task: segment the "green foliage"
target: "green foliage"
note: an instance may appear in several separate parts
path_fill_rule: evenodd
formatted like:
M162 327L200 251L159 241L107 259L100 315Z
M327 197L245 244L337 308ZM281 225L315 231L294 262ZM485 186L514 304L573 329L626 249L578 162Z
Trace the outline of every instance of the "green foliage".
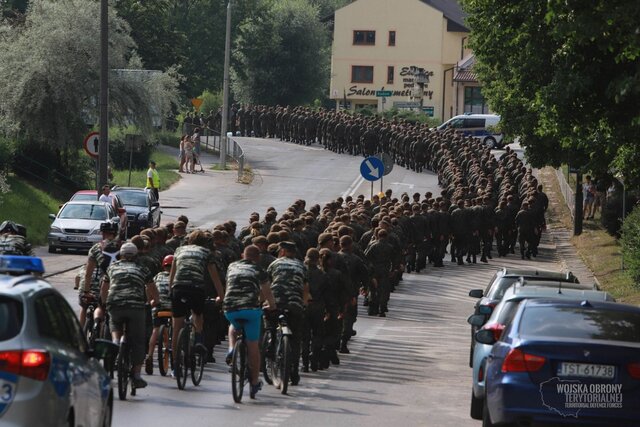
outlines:
M130 127L126 128L112 128L109 132L109 145L110 159L115 169L129 169L130 157L133 169L138 169L147 168L154 146L153 142L148 139L145 134L141 134L135 127ZM142 142L137 150L132 151L126 149L126 134L133 135L137 135L134 137Z
M21 224L27 227L28 239L34 246L46 243L46 235L51 224L48 214L57 212L63 199L56 199L46 192L42 191L15 177L9 176L8 181L10 187L10 191L3 195L3 201L0 205L0 219L12 219Z
M610 235L615 236L619 236L622 223L622 212L623 208L622 197L622 190L621 188L608 198L606 202L602 208L601 221L602 224ZM626 193L625 215L629 214L638 200L637 196L632 193Z
M151 141L154 146L162 145L167 146L178 148L181 137L180 132L159 131L154 133L151 137Z
M506 135L519 135L529 161L533 166L554 165L568 162L601 175L614 165L637 186L640 182L640 157L636 154L637 137L640 132L640 105L636 102L640 91L640 70L637 65L640 54L640 40L637 36L637 24L640 20L640 11L635 0L595 0L591 1L535 0L516 2L505 0L463 0L463 5L468 15L467 22L471 30L470 46L478 59L475 70L483 84L483 93L495 111L501 115L501 122Z
M385 111L381 115L385 118L389 120L396 119L401 119L413 123L424 123L429 125L429 127L435 127L442 123L439 119L430 117L424 113L411 110L400 110L393 108Z
M316 98L321 97L326 90L329 71L329 33L327 27L319 21L318 7L312 5L306 0L263 1L254 15L246 18L241 22L234 52L235 63L232 71L232 80L234 92L239 100L246 103L256 103L268 105L301 105L312 102Z
M623 255L628 274L632 279L637 289L640 288L640 208L636 207L631 214L627 216L622 227L622 235L621 242Z
M156 163L156 168L160 177L161 183L161 190L165 190L180 179L180 175L176 171L179 165L177 157L171 155L166 153L159 148L151 152L151 157ZM134 168L131 173L131 186L142 188L146 186L146 173L148 168L146 164L144 167ZM113 170L113 178L112 183L116 185L129 186L129 170L128 165L124 168L117 168Z
M212 111L214 115L222 106L223 101L222 97L223 95L221 91L215 93L205 90L199 98L203 100L203 102L200 108L200 112L202 112L206 117Z

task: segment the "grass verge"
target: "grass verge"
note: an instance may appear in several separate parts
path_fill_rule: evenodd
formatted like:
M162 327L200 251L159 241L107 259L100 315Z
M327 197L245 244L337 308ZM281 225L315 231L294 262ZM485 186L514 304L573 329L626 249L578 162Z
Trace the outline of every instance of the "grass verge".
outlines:
M0 221L7 219L13 220L27 227L28 241L35 247L46 243L46 236L52 223L47 214L59 212L59 205L64 202L55 199L46 193L15 177L9 175L8 180L10 187L10 191L2 196L2 201L0 204Z
M595 220L584 221L583 228L583 233L579 236L572 237L571 242L576 248L578 254L599 281L602 289L610 293L619 301L631 304L640 304L640 293L634 285L633 281L622 268L622 262L621 247L619 243L613 236L609 235L599 222L600 214L598 213ZM554 169L549 167L541 169L540 178L550 199L549 210L549 227L560 227L571 230L573 229L573 220L569 210L563 198Z
M165 190L178 181L181 176L176 172L179 166L178 159L157 149L153 153L151 157L156 163L156 167L160 177L161 190ZM113 183L121 186L146 187L146 175L147 169L141 170L131 170L131 183L129 186L129 169L124 170L113 170Z

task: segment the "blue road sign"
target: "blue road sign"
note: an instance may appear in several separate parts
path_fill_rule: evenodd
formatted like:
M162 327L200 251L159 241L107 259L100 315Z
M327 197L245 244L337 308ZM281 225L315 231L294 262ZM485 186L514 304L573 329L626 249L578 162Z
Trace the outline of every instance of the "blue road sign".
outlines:
M365 180L370 181L377 181L383 176L384 172L384 165L382 160L376 157L371 156L367 158L361 163L360 170L361 174Z

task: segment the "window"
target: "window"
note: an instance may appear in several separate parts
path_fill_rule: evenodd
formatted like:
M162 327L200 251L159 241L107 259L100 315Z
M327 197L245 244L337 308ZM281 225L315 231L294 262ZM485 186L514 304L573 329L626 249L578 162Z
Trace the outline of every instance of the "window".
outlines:
M0 297L0 342L8 340L15 337L19 333L22 328L23 322L23 307L21 302L12 298Z
M352 74L351 79L352 83L373 83L373 66L352 66Z
M387 73L387 84L393 84L394 82L394 66L388 66Z
M489 112L488 107L483 96L481 92L481 87L464 87L464 113L471 113L484 114Z
M485 119L469 118L468 118L464 120L463 128L471 128L473 129L478 128L484 128L485 126Z
M396 31L389 31L388 41L388 45L391 46L395 46L396 44Z
M353 35L353 45L375 45L375 31L368 31L354 30Z
M35 300L35 309L39 334L43 337L52 339L65 346L84 352L86 349L86 344L82 335L78 321L68 303L61 297L55 294L46 294Z

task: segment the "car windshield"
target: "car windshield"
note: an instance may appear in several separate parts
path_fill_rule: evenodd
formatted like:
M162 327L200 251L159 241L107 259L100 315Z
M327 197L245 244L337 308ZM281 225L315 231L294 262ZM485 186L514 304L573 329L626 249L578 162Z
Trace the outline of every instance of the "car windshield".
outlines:
M23 322L23 315L22 304L14 299L0 297L0 342L9 340L17 335L21 330Z
M123 205L127 206L131 206L148 207L147 202L148 198L147 194L143 192L131 191L124 191L118 193L122 201Z
M97 199L96 195L94 194L86 194L83 193L79 194L75 194L72 198L71 200L76 201L96 201Z
M107 210L104 206L93 204L67 204L62 210L59 215L59 218L66 219L102 220L107 220Z
M520 334L524 336L540 336L560 338L611 340L636 343L640 343L640 313L616 310L583 308L579 307L566 307L539 306L525 308L520 325Z

